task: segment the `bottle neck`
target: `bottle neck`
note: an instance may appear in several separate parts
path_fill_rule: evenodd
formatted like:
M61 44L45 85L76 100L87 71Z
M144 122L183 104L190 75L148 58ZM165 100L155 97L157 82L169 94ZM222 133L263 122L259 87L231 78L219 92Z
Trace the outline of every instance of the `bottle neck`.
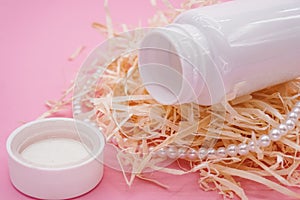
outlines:
M205 66L207 59L208 52L208 47L206 39L196 27L186 24L178 24L174 23L162 28L153 29L149 34L147 34L141 43L139 51L139 68L141 77L146 88L152 97L162 104L172 104L196 102L202 91L205 85L203 78L205 73Z

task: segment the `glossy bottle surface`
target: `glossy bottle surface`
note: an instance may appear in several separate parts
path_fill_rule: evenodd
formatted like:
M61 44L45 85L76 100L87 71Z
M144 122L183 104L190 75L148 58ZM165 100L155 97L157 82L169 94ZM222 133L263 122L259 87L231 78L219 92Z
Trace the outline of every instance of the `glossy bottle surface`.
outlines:
M140 73L148 91L156 100L164 104L171 104L195 102L202 105L210 105L246 94L280 83L293 79L300 76L300 0L267 0L263 1L253 0L240 0L186 11L177 17L174 22L166 27L153 30L142 41L139 56Z

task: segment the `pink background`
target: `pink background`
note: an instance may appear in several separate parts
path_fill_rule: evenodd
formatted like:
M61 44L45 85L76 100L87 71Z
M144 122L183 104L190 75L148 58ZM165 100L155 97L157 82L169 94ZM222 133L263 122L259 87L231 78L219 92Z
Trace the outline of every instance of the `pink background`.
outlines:
M63 90L67 88L79 69L81 64L90 51L104 39L98 32L91 27L91 23L95 21L105 23L105 16L103 6L103 0L28 0L24 1L10 0L0 0L0 87L1 95L0 104L1 108L0 113L1 126L0 139L0 199L30 199L17 191L10 182L8 174L6 149L5 144L7 138L10 133L24 122L32 121L47 110L43 103L47 100L54 100L59 98ZM159 176L162 182L171 186L169 191L137 179L131 187L127 186L120 172L105 167L105 173L102 182L92 191L77 199L156 199L223 199L215 192L204 192L197 186L198 175L194 174L178 177L157 173L152 176ZM146 25L147 18L153 15L156 10L150 4L150 0L110 0L109 5L114 24L119 25L124 23L135 26L140 19ZM283 196L266 188L248 181L242 181L242 185L245 187L250 199L275 199L284 198ZM82 44L87 47L81 55L73 62L68 61L68 57ZM175 5L179 5L180 0L170 0Z

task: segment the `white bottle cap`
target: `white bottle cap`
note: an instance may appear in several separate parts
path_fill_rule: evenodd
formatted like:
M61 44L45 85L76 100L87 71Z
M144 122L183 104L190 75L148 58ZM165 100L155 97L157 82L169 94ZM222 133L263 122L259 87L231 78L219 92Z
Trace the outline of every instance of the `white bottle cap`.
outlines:
M72 198L83 194L94 188L100 181L103 175L103 151L105 143L104 137L98 129L84 122L68 118L50 118L31 122L16 129L9 137L7 141L7 146L9 170L11 181L18 190L25 194L36 198L47 199L61 199Z

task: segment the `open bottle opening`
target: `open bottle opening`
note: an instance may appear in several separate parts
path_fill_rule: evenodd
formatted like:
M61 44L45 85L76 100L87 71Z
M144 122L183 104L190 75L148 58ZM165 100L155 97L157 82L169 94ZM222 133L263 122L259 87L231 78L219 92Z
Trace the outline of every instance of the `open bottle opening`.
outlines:
M192 65L190 61L191 56L186 56L182 50L183 47L189 46L191 50L193 40L179 33L170 30L156 29L149 33L143 40L140 46L139 53L139 68L141 77L143 81L144 85L151 96L160 103L170 105L170 104L185 103L195 101L201 92L203 86L203 82L199 81L199 74L196 70L197 68ZM181 37L182 41L178 41Z

